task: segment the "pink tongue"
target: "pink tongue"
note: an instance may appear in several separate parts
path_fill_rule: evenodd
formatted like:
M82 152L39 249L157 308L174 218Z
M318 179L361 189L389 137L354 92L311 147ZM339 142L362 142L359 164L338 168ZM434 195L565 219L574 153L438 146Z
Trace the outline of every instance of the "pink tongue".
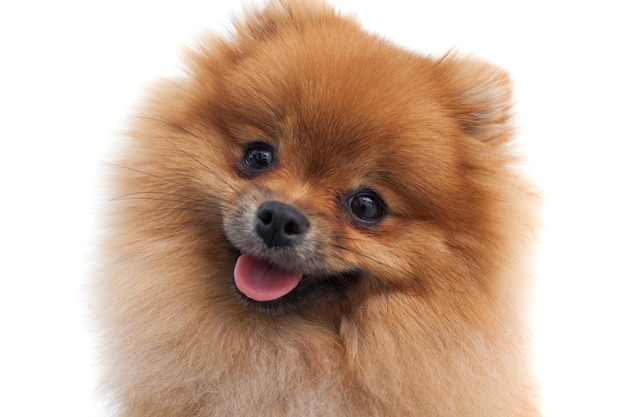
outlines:
M301 273L288 272L274 267L247 254L243 254L237 260L234 270L234 277L236 286L243 294L252 299L258 301L269 301L277 299L285 295L294 289L298 284L302 277Z

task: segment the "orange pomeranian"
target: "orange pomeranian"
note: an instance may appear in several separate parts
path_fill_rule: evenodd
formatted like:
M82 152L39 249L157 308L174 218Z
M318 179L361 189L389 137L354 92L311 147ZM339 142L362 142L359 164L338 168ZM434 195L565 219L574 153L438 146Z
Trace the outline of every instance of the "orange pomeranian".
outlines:
M539 417L527 353L528 345L524 313L530 275L525 263L532 242L535 199L532 186L522 179L510 146L513 134L511 82L505 72L477 59L450 54L436 59L410 53L362 30L356 22L319 3L275 1L238 22L229 38L210 37L186 52L186 75L157 84L127 132L128 144L113 169L115 178L102 260L96 283L96 313L102 330L105 365L103 386L120 417L301 416Z

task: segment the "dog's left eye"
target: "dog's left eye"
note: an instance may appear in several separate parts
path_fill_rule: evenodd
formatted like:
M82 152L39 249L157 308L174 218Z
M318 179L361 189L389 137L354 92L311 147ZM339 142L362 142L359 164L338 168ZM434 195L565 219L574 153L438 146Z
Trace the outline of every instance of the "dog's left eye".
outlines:
M246 147L242 157L242 162L245 168L254 171L261 171L271 169L274 165L274 150L271 145L261 142L253 142Z
M383 200L374 192L370 190L362 190L351 196L348 200L348 208L356 219L371 226L372 225L377 223L381 220L385 213L385 205Z

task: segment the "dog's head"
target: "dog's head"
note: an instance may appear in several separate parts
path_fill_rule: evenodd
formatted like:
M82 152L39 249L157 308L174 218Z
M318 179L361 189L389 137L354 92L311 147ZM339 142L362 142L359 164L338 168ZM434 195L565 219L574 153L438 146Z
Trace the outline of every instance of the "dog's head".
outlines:
M159 175L170 179L167 192L188 195L193 209L184 213L202 227L208 227L219 249L216 256L232 258L228 279L238 300L268 312L286 311L323 300L328 303L347 298L358 289L358 294L399 291L418 294L439 289L464 291L489 287L494 268L499 268L521 223L517 179L507 168L512 159L507 148L511 135L511 87L506 73L476 59L451 55L437 59L419 56L363 31L353 20L340 16L323 5L275 3L239 24L229 39L213 38L188 52L188 75L184 80L164 85L149 110L166 139L159 143Z

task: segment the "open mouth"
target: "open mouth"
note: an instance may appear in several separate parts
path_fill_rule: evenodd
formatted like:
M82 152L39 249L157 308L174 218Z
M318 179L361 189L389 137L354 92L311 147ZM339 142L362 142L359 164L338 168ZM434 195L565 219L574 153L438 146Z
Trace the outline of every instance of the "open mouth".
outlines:
M243 254L237 258L234 270L234 281L237 289L247 297L258 302L264 302L277 300L288 294L298 286L303 278L304 274L296 271L289 271L272 265L249 254Z
M233 252L236 257L236 262L231 283L232 290L237 298L246 305L267 313L279 313L294 310L306 302L311 302L318 298L331 293L341 295L358 281L360 275L358 271L343 272L318 275L308 275L300 272L287 270L276 266L264 260L259 259L249 254L241 254L236 248Z

